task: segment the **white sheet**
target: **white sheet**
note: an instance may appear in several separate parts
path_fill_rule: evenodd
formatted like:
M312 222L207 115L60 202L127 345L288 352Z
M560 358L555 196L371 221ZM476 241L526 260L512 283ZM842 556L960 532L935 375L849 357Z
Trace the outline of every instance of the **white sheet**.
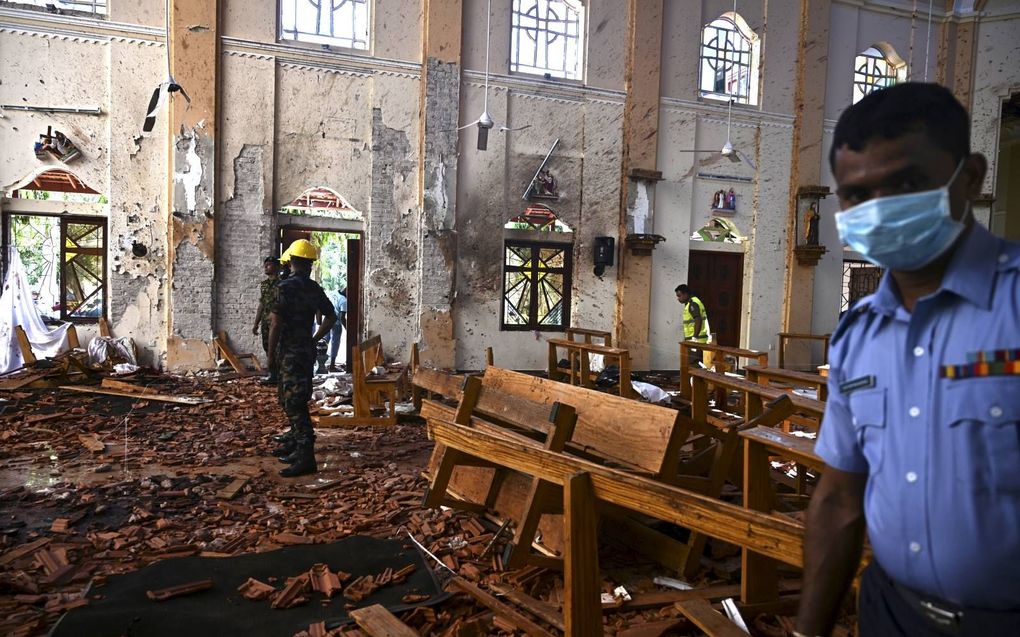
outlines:
M69 348L67 334L70 324L64 324L54 329L48 328L44 323L33 301L32 294L23 265L17 250L11 250L9 267L0 300L0 373L4 373L21 367L24 363L14 330L15 326L22 326L37 358L51 357Z

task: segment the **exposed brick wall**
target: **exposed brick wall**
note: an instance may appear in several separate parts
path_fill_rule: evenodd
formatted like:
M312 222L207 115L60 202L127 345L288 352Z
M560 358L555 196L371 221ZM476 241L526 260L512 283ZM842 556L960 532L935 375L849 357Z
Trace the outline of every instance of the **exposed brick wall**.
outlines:
M212 323L213 275L214 264L196 245L186 240L181 243L176 250L172 283L173 313L173 334L185 339L194 339L207 341L211 339L210 327Z
M238 351L262 354L261 337L252 335L251 330L259 299L259 282L263 279L262 260L272 249L273 211L263 209L264 195L263 166L263 147L255 145L244 145L234 161L234 195L220 206L217 230L217 261L215 317L216 329L227 333L231 345Z

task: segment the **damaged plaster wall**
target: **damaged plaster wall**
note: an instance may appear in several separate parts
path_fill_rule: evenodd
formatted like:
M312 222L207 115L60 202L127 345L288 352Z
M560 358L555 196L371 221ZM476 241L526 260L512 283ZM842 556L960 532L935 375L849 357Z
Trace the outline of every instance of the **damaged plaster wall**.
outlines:
M165 47L155 32L123 32L118 24L76 17L72 24L57 29L27 12L17 14L0 9L7 27L0 28L0 50L4 51L4 62L0 67L0 103L40 105L76 105L101 108L101 115L6 111L0 125L4 142L0 147L0 184L7 185L43 168L66 168L107 197L107 314L114 337L127 336L135 340L142 364L158 365L165 346L164 296L166 239L164 174L167 151L163 121L151 135L143 139L139 132L151 89L151 78L158 76L164 64ZM68 166L54 160L38 161L31 146L48 125L67 134L83 152L81 157ZM83 344L98 333L94 325L77 326ZM91 28L91 34L72 34L78 28Z
M456 360L456 342L453 338L454 322L452 310L456 283L455 277L457 242L455 223L457 184L457 135L448 132L458 128L461 73L460 64L431 58L426 61L427 67L424 95L425 125L426 131L424 156L418 266L421 273L419 331L418 338L422 362L441 367L452 367Z

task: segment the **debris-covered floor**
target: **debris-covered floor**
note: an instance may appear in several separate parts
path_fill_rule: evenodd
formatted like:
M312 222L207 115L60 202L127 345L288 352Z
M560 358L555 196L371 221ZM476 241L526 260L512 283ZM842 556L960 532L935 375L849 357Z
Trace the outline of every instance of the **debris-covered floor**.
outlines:
M533 568L504 572L501 555L508 534L500 535L497 522L475 514L420 508L426 482L421 476L432 450L421 420L406 415L395 428L319 430L317 442L318 474L289 480L276 476L281 464L269 454L284 420L273 388L260 385L256 379L153 375L131 380L163 395L202 397L212 402L193 405L47 389L22 389L0 393L0 563L0 635L44 635L65 612L102 598L105 579L159 561L192 556L222 557L270 551L291 545L327 544L352 535L399 539L410 549L409 532L446 564L433 565L442 580L452 572L478 585L555 635L562 597L562 580L558 574ZM631 599L612 599L604 612L607 635L642 636L697 633L672 605L691 593L653 584L652 577L669 574L629 553L625 546L604 546L604 587L607 593L622 585ZM489 609L454 585L455 596L441 603L397 613L404 621L424 635L525 635L518 621ZM737 550L713 545L699 586L712 586L710 599L736 596ZM372 604L374 591L388 584L394 573L345 582L343 594L327 597L308 591L300 599L340 609ZM770 612L746 618L754 635L788 635L792 619ZM351 626L295 626L291 633L361 635ZM280 572L268 585L279 591L300 572ZM413 593L405 602L428 603Z

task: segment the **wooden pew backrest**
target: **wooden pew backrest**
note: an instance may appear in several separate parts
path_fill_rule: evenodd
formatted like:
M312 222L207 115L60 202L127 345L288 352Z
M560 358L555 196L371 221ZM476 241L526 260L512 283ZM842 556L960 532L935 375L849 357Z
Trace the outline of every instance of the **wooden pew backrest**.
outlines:
M545 406L546 412L556 402L572 406L577 412L577 421L571 441L573 445L600 457L658 476L674 468L682 441L675 440L678 412L671 409L616 396L495 367L489 367L482 378L483 388L488 390L479 401L478 410L484 414L497 406L490 404L488 397L502 394Z

